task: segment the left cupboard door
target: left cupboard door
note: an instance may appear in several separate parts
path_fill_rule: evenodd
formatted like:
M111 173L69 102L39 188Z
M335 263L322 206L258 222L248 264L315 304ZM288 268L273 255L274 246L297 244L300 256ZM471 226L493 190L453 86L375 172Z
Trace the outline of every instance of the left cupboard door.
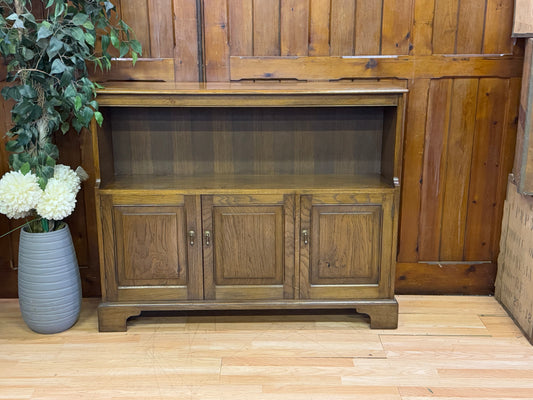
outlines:
M143 300L158 301L194 300L203 298L203 285L201 237L197 238L200 226L200 201L198 196L170 195L134 197L114 194L100 196L102 252L103 256L102 281L104 301L139 301Z

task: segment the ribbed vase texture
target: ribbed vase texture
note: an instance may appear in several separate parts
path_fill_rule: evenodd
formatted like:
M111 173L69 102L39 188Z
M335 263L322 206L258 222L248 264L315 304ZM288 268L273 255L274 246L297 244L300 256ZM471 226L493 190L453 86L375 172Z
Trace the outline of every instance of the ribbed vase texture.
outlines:
M74 325L79 317L81 305L81 283L76 255L69 229L66 227L57 231L45 233L29 233L22 229L19 247L18 280L19 302L22 316L29 328L36 332L46 334L61 332L68 329Z

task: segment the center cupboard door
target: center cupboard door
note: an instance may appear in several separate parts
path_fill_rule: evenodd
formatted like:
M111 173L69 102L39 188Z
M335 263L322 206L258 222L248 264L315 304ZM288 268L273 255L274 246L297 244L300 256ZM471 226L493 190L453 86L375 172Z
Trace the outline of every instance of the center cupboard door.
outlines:
M202 196L203 244L204 266L204 295L206 300L255 300L288 299L294 298L294 196L281 195L214 195Z
M336 195L306 195L301 197L300 267L300 298L305 299L370 299L391 297L390 288L391 272L393 268L392 252L393 232L393 196L385 194L338 194Z

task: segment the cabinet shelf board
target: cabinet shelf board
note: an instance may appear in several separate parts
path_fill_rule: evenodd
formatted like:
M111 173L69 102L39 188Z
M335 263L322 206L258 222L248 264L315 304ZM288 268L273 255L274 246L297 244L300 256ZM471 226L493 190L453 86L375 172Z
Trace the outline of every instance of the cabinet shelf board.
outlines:
M100 189L100 193L131 193L148 191L153 194L157 192L165 193L196 194L256 193L266 193L270 194L291 192L304 194L309 193L332 192L355 192L360 190L366 192L380 192L393 190L394 186L380 175L376 174L367 174L363 175L220 175L198 176L164 176L142 175L117 176L111 182Z

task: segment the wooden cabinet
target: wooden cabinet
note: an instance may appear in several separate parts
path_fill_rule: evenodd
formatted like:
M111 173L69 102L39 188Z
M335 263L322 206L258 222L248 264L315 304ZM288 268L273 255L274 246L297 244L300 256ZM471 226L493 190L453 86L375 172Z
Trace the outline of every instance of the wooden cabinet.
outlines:
M372 327L393 328L397 326L397 305L393 294L405 88L387 83L373 83L160 85L143 86L139 84L119 85L100 91L99 100L105 119L103 127L93 126L103 300L99 308L99 330L104 331L126 330L126 319L147 310L353 308L370 316Z

